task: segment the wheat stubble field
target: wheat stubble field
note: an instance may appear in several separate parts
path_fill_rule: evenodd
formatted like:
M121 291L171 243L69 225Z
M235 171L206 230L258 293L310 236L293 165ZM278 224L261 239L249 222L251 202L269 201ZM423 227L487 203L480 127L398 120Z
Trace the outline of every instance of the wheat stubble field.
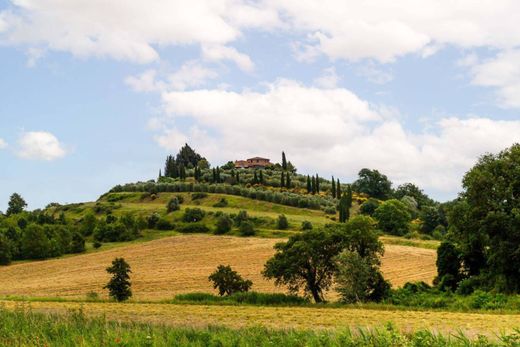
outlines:
M105 298L105 292L102 288L109 278L105 269L115 257L124 257L132 267L132 287L135 300L157 300L173 298L175 294L191 292L213 292L212 288L206 277L220 264L229 264L246 278L250 279L254 282L253 290L263 292L283 292L285 288L276 288L272 282L264 280L260 273L266 260L273 254L273 245L281 239L257 238L246 238L227 236L193 235L181 235L112 249L95 253L57 259L17 264L0 268L0 296L62 297L83 298L89 292L96 292ZM386 245L382 268L386 278L395 286L399 286L408 281L420 281L431 282L436 273L434 250L398 245Z

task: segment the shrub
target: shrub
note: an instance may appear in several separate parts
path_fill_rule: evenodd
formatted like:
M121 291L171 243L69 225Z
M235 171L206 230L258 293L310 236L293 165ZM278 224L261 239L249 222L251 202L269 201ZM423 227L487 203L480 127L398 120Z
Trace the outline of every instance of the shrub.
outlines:
M178 231L182 233L207 233L211 230L205 224L198 222L194 223L190 223L182 225L177 228Z
M191 194L191 199L193 200L197 200L206 198L208 195L207 193L203 192L195 192Z
M214 204L213 207L218 207L216 208L224 207L228 206L228 202L225 198L221 198L220 201Z
M201 221L204 217L205 216L205 212L199 208L187 208L183 216L183 221L188 223Z
M160 218L159 214L155 213L152 213L147 219L147 224L149 229L154 229L157 223L160 219Z
M169 213L180 210L180 204L177 198L175 197L174 197L170 199L167 205L167 212Z
M239 226L244 222L248 220L249 219L248 216L247 211L243 210L242 210L235 216L234 220L236 225Z
M95 242L94 240L93 246L95 249L99 249L102 245L102 243L96 240Z
M229 266L219 265L214 273L211 274L208 278L209 281L213 282L213 287L218 290L220 296L227 295L231 295L238 292L248 292L252 285L252 281L243 279L240 275Z
M379 206L380 205L377 199L369 198L368 200L363 203L360 207L360 213L363 214L367 215L372 216L375 211Z
M336 208L333 206L328 206L323 209L326 214L335 215L336 213Z
M406 207L403 203L395 199L391 199L381 204L374 212L374 217L377 219L379 228L384 232L395 235L405 235L409 230L409 223L411 219L411 216Z
M224 234L230 231L232 227L233 223L233 222L229 216L225 214L222 214L222 215L218 217L216 223L215 234Z
M283 215L279 215L277 221L277 228L280 230L284 230L288 229L289 225L289 224L288 220L286 216L282 214Z
M305 231L306 230L312 230L313 228L313 226L311 222L307 221L303 221L301 226L301 230Z
M172 230L174 227L171 222L170 222L164 218L160 218L156 224L155 229L163 231Z
M176 194L175 199L176 197L179 203L180 204L184 203L184 199L183 195L177 195Z
M253 224L249 221L245 221L240 224L239 229L240 235L245 236L251 236L255 235L255 230Z

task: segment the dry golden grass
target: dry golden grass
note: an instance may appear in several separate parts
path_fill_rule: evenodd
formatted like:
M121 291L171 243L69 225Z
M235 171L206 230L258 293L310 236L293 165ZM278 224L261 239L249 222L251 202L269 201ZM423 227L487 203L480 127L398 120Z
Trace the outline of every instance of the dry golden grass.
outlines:
M284 291L284 288L276 288L272 283L263 279L260 273L266 261L273 253L273 245L281 240L275 239L201 235L184 235L164 238L148 242L111 249L105 251L71 257L34 262L22 263L0 268L0 295L10 295L38 297L84 297L89 292L106 293L102 288L109 279L105 269L115 257L124 257L132 266L132 287L135 300L155 300L172 298L176 294L190 292L212 292L212 288L206 277L220 264L229 264L246 278L250 279L254 282L253 290L264 292ZM395 245L387 245L382 267L385 276L396 287L408 282L421 280L431 282L436 272L435 265L435 250Z
M394 323L397 328L403 331L411 331L421 329L428 329L434 332L455 333L462 332L469 336L480 334L492 337L502 332L510 332L520 325L520 315L468 313L462 313L435 311L399 311L353 308L286 307L192 305L127 303L123 304L113 303L38 302L32 302L28 304L32 310L41 312L64 313L69 310L82 308L87 315L97 316L104 315L111 320L156 323L177 326L200 327L211 325L233 327L262 326L278 329L296 328L311 329L358 328L358 327L369 328L381 327L388 322ZM22 303L0 300L0 305L9 309L14 309Z

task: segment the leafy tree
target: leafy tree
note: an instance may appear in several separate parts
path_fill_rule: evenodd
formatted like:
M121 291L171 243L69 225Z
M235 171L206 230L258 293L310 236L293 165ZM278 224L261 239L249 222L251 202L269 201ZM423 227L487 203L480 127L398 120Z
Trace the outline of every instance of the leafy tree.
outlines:
M96 227L97 223L97 219L93 212L89 211L85 216L82 221L81 226L81 232L84 236L88 236L92 235Z
M183 221L186 222L197 222L201 221L204 217L205 216L205 212L199 208L187 208L184 213L183 217Z
M407 233L409 229L409 223L411 219L411 216L406 206L398 200L394 199L390 199L382 203L375 211L373 216L377 219L379 228L384 232L395 235L403 235Z
M193 168L197 166L200 160L206 159L197 153L187 144L185 144L180 150L176 157L176 161L177 165L181 165L181 164L185 167L189 168Z
M204 158L203 158L198 161L196 166L200 169L198 170L206 170L210 169L210 165L208 161Z
M12 257L12 246L10 240L5 236L1 233L0 234L0 265L8 265L11 263Z
M412 219L414 219L418 217L419 213L418 205L416 201L413 197L409 196L405 196L399 200L407 207L408 211L410 214Z
M255 170L254 172L252 184L258 184L258 180L257 171Z
M428 234L432 234L435 229L440 223L440 217L437 208L432 206L424 206L420 213L420 219L422 220L421 229L422 232Z
M240 226L243 222L248 221L249 218L246 210L241 210L235 217L234 219L236 226Z
M220 296L228 295L228 296L238 292L247 292L252 286L252 281L244 279L235 271L229 266L219 265L216 270L208 278L209 281L213 282L213 287L218 290Z
M223 214L217 218L215 230L215 234L224 234L230 231L232 227L233 223L232 219L226 214Z
M25 259L43 259L49 257L51 254L51 243L42 226L35 224L29 224L23 231L20 243L21 245L21 253Z
M247 220L240 223L239 230L240 235L245 236L252 236L256 233L254 227L254 225L249 221Z
M290 189L292 184L291 181L291 177L290 173L287 173L286 178L286 188Z
M358 174L359 178L353 183L353 187L355 191L366 194L372 197L379 199L385 199L389 198L392 194L391 183L387 176L381 173L377 170L372 170L365 168L360 170Z
M422 209L425 206L430 206L434 204L434 202L428 195L424 193L422 189L411 183L406 183L397 187L394 193L394 197L397 199L401 199L406 196L413 197L417 203L418 209Z
M332 284L333 276L336 270L336 264L334 259L344 248L345 237L342 233L335 230L331 231L321 230L310 230L304 233L296 234L290 236L287 242L277 243L275 246L275 254L265 265L263 272L264 277L275 280L275 285L286 285L291 292L296 293L302 289L306 294L310 294L317 303L324 301L323 292L329 288Z
M177 197L174 197L170 199L167 205L167 212L169 213L180 210L180 205L179 201Z
M17 193L13 193L10 197L10 199L8 203L8 208L6 212L7 217L8 216L16 214L22 213L27 205L27 204L23 198Z
M448 241L443 241L437 250L437 258L436 263L438 275L434 282L440 284L441 289L446 290L446 289L455 290L459 281L462 279L461 268L462 270L461 256L455 245Z
M368 200L363 203L360 207L360 213L365 215L372 216L377 208L378 208L380 204L379 204L378 200L371 198L368 199Z
M106 268L107 272L113 276L108 283L104 288L109 290L109 296L116 300L120 302L129 299L132 295L130 277L131 269L129 264L122 258L115 258L112 262L112 266Z
M80 233L76 232L72 233L72 238L70 248L70 253L81 253L85 251L85 238Z
M315 188L316 194L319 194L320 190L320 178L317 173L316 176L316 177L315 181L316 179Z
M259 173L258 180L260 184L264 184L264 181L263 170L260 170Z
M282 168L285 172L286 171L288 167L287 168L287 163L286 156L284 152L282 152Z
M279 215L277 221L277 229L281 230L285 230L288 229L289 225L289 224L288 220L286 216L282 214L283 215Z

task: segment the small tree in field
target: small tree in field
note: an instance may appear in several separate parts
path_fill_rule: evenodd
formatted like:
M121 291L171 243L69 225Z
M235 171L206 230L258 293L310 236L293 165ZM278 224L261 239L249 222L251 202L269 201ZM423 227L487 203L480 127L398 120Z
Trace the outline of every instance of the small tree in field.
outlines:
M231 295L238 292L247 292L252 286L252 281L243 279L240 275L229 266L219 265L214 273L211 274L208 278L209 281L213 282L213 287L218 290L220 296L227 295Z
M19 194L15 193L13 193L10 198L10 199L8 203L8 208L6 212L7 216L20 213L24 210L27 205L27 204L23 198Z
M180 203L177 197L174 197L170 199L167 205L167 212L170 213L175 211L180 210Z
M129 273L131 273L130 265L122 258L116 258L112 261L112 265L105 270L110 274L112 274L112 277L108 283L104 288L109 290L109 296L120 302L126 300L132 296L131 285Z
M280 214L277 220L277 228L281 230L285 230L288 229L289 225L289 224L288 220L286 216L282 214L281 216Z

